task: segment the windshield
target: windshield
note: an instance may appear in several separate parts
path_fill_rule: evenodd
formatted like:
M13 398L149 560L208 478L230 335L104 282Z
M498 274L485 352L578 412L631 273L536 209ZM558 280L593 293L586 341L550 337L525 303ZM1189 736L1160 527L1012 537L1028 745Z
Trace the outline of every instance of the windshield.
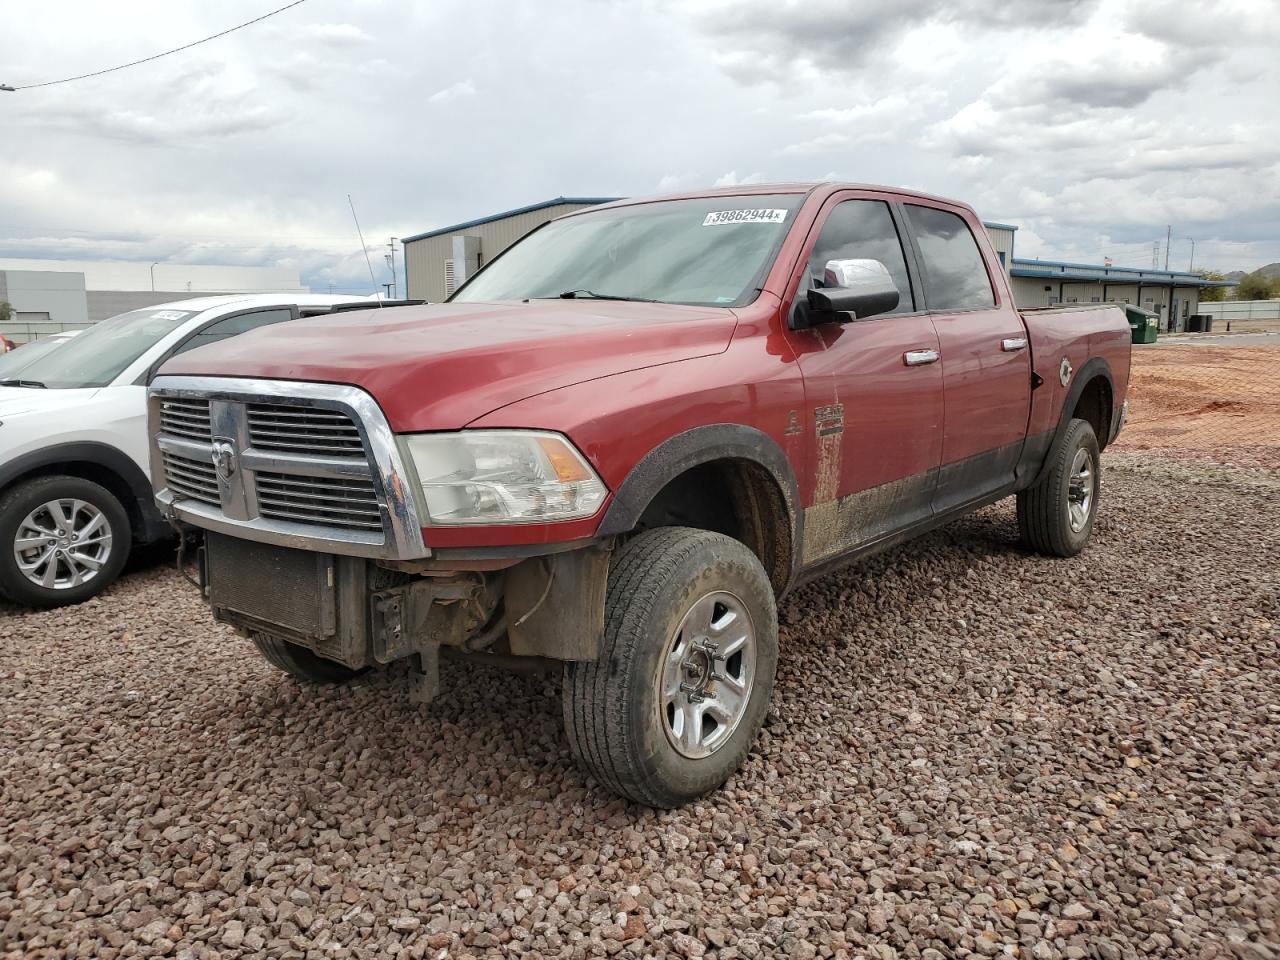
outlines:
M66 341L61 338L45 338L28 343L0 356L0 380L18 377L21 371L40 357L48 353Z
M487 266L451 298L451 303L554 298L562 296L634 299L680 304L734 306L753 301L804 196L800 194L703 198L655 202L588 212L553 222L526 237Z
M151 308L123 314L101 321L55 348L44 352L14 374L4 374L51 388L85 388L106 386L147 350L195 314L191 311ZM13 353L20 353L30 347L23 347Z

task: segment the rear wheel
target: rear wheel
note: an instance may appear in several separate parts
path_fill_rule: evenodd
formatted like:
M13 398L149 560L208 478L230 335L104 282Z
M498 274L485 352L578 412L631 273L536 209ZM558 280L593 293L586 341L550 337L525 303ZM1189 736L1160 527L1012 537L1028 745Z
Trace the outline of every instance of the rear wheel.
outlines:
M570 744L581 763L612 791L647 806L675 807L717 788L741 765L762 723L769 704L777 660L776 608L768 577L756 556L744 544L719 534L684 528L666 528L641 534L618 550L610 571L606 605L606 624L598 661L568 664L564 680L564 717Z
M304 647L275 638L258 635L253 638L254 644L265 659L274 666L303 682L336 684L348 681L363 672L317 655Z
M1089 538L1096 514L1100 490L1100 466L1099 445L1092 427L1086 420L1073 419L1057 445L1050 453L1050 469L1041 482L1017 494L1017 515L1022 539L1034 551L1068 558L1080 553Z
M0 497L0 592L19 603L44 608L80 603L98 594L117 578L127 559L133 537L128 517L119 500L105 487L77 476L38 477L18 484Z

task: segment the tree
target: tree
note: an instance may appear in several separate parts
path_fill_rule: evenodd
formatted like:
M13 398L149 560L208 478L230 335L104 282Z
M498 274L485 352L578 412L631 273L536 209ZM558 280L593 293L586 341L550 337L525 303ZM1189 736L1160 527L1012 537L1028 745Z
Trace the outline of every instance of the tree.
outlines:
M5 301L0 301L0 325L8 325L12 319L12 308L9 302Z
M1202 287L1199 294L1199 302L1203 303L1210 302L1220 302L1225 300L1228 287ZM1227 279L1222 273L1215 271L1202 269L1195 272L1205 280L1220 281Z
M1247 275L1241 280L1236 292L1238 300L1264 300L1280 297L1280 281L1264 276L1259 270Z

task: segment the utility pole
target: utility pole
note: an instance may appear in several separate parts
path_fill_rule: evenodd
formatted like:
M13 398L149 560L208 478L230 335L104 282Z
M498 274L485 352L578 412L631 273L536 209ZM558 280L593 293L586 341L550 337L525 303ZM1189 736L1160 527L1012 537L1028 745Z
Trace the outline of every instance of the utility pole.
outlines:
M392 281L390 285L390 296L394 299L397 292L396 253L396 243L399 238L390 237L387 246L389 252L385 255L385 259L390 269L391 273Z
M1191 244L1191 254L1190 254L1188 270L1189 273L1194 271L1194 264L1195 242L1194 238L1186 237L1185 239L1189 240Z
M1165 261L1164 267L1167 272L1169 266L1169 248L1171 241L1171 225L1167 225L1167 231L1165 249Z

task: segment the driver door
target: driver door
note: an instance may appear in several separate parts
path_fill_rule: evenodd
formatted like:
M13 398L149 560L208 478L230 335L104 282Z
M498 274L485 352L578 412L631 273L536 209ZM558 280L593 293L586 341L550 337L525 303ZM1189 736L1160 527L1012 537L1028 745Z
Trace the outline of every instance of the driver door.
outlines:
M828 259L875 259L886 265L899 291L899 306L892 312L847 323L825 322L790 333L805 387L809 459L805 495L803 565L811 567L863 548L931 517L931 501L943 449L943 389L938 337L931 319L920 307L896 209L888 196L850 191L835 196L821 212L794 280L792 305L806 297L808 289L821 283Z

